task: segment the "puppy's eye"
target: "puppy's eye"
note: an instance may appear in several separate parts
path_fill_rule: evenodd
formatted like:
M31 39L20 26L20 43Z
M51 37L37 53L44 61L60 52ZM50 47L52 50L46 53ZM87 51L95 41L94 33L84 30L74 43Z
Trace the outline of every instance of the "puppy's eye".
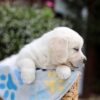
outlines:
M79 49L78 48L74 48L75 51L79 51Z

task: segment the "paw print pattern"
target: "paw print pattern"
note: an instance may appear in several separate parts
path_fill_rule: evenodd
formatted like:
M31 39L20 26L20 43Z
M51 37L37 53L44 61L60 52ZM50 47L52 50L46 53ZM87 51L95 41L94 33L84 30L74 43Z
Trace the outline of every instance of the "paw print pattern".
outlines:
M12 77L10 73L8 73L8 75L1 74L0 77L0 90L3 90L4 91L3 98L5 100L15 100L15 92L17 89L17 87L15 83L13 82Z

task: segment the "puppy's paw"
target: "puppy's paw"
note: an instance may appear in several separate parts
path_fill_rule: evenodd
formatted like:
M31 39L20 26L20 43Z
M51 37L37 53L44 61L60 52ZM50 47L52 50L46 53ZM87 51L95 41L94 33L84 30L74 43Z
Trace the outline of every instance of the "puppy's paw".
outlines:
M56 72L59 78L62 79L68 79L71 75L71 69L69 67L65 66L60 66L56 68Z
M23 81L23 83L28 84L32 84L30 83L34 82L35 78L35 74L34 71L30 71L29 69L29 71L25 70L21 72L21 78Z

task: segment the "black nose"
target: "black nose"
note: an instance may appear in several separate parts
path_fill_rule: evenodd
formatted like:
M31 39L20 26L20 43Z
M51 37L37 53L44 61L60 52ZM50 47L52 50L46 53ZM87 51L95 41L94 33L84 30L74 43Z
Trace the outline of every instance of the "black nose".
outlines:
M85 59L83 59L83 63L85 64L87 60Z

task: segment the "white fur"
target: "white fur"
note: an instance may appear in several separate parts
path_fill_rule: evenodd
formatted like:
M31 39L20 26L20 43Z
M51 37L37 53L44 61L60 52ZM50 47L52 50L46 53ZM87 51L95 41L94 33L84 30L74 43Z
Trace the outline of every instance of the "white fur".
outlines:
M28 44L23 48L21 50L16 57L16 65L20 68L21 72L21 76L24 81L24 82L28 84L33 82L35 79L35 71L36 67L42 68L45 69L56 69L58 76L59 77L63 79L67 79L71 74L70 66L71 67L77 67L78 64L83 62L83 59L87 59L86 58L83 54L81 50L83 45L83 40L81 36L76 32L69 28L65 27L58 27L48 32L39 38ZM78 48L79 50L80 51L75 51L75 48Z
M68 79L71 75L71 69L67 66L59 66L56 68L56 72L59 78L62 79Z
M0 66L15 66L16 61L17 59L17 55L13 55L11 56L6 58L1 61L0 62Z

